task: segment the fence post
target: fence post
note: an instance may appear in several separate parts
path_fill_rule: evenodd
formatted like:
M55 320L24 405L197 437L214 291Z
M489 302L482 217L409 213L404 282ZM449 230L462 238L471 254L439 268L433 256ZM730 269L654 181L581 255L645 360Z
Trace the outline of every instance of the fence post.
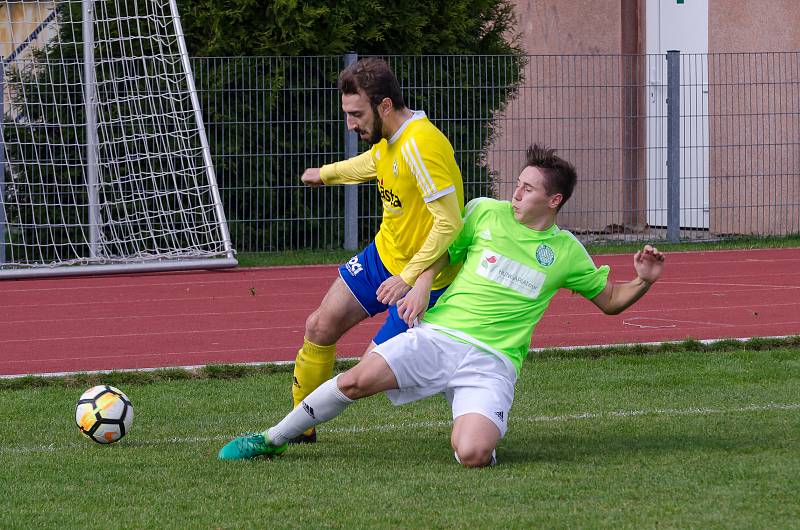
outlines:
M680 88L681 84L680 73L680 51L670 49L667 53L667 185L667 241L672 242L680 242L680 179L681 175L680 156Z
M356 250L358 243L358 197L359 185L344 185L344 248L347 250ZM346 160L357 155L357 136L355 132L347 129L346 116L345 117L344 154ZM344 55L344 59L345 67L349 66L358 60L358 53L351 52Z
M0 265L6 263L5 248L6 239L5 235L6 229L6 210L5 206L6 202L5 195L5 150L3 130L5 122L4 105L4 57L0 54Z

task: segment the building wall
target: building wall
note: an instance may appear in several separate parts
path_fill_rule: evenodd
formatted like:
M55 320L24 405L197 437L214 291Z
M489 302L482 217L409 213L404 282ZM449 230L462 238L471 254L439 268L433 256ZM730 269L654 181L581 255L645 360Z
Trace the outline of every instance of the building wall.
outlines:
M800 3L795 0L767 0L755 3L744 0L709 0L709 97L711 148L709 156L710 176L710 231L719 234L779 234L796 232L800 227L790 225L800 203L800 120L797 94L800 72L798 53L774 53L800 50ZM725 55L737 52L765 52L747 56Z
M534 140L559 148L559 152L576 163L580 181L575 194L562 213L560 223L576 230L613 231L616 226L635 231L643 229L646 191L645 137L643 118L646 114L642 63L598 59L601 55L643 54L645 50L645 0L519 0L515 2L522 47L528 54L550 56L532 58L517 98L498 117L498 129L488 163L496 173L500 198L509 198L517 175L524 164L524 148ZM793 231L785 222L800 202L800 118L797 113L797 88L800 76L796 53L767 53L747 56L726 54L752 52L791 52L800 50L800 2L796 0L709 0L709 189L709 231L717 234L763 234ZM566 85L590 82L622 86L637 85L642 88L595 90L585 86L569 90ZM580 57L556 66L559 55L591 54L591 71L582 70Z
M632 155L640 132L637 125L624 117L636 114L631 107L638 104L638 93L626 85L637 84L640 63L620 54L636 52L640 46L638 17L640 0L519 0L516 5L520 43L527 54L531 54L517 98L498 117L499 132L487 162L497 175L497 190L500 198L510 198L517 175L523 166L526 147L534 142L557 148L558 153L575 164L579 175L578 187L560 215L560 224L576 231L614 231L624 226L642 226L642 215L637 215L635 205L643 209L642 187L631 184L637 170L640 155Z
M800 3L796 0L761 0L757 2L750 0L709 0L709 53L759 52L776 52L797 50L800 43Z
M518 20L518 27L522 35L522 44L528 54L611 54L620 52L621 32L620 23L622 4L619 0L574 0L567 2L560 0L519 0L515 3Z
M39 24L53 12L53 2L41 1L0 2L0 55L7 57L38 28ZM52 30L41 32L33 42L39 44L47 41L54 34Z
M7 58L11 56L19 46L35 32L39 26L53 11L53 2L41 1L22 1L18 2L0 2L0 56ZM54 36L56 27L54 23L52 23L31 40L30 44L17 56L10 66L21 66L21 60L28 56L32 47L41 45L47 42ZM4 88L3 93L5 110L9 108L8 91Z

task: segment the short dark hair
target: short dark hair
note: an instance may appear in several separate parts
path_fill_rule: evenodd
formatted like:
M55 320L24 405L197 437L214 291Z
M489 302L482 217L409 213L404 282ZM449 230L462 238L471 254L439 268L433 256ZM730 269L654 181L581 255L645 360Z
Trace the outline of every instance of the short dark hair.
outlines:
M558 210L566 203L573 193L577 178L576 169L572 164L554 154L556 150L534 144L528 148L526 155L526 165L540 169L545 177L544 183L547 194L551 196L560 193L563 198L559 205Z
M364 91L373 106L377 106L384 98L390 98L395 109L402 110L405 105L398 80L389 66L384 60L370 57L362 59L345 68L339 75L338 88L344 94L357 94L359 89Z

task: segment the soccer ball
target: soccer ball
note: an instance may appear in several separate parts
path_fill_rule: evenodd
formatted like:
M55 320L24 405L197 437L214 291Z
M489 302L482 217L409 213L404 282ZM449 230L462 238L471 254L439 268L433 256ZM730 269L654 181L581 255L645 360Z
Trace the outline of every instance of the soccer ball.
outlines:
M121 390L109 385L98 385L87 390L82 394L77 403L75 418L80 431L96 442L102 444L110 444L122 438L130 429L133 419L133 406L128 397Z

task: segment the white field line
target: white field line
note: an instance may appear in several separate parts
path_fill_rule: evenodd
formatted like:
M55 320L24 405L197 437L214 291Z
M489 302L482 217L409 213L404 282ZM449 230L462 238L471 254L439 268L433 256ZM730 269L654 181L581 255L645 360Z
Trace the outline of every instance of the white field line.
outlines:
M701 416L719 414L733 414L770 411L793 411L800 410L800 403L768 403L759 405L754 404L730 408L696 407L683 409L665 408L600 412L589 412L552 416L542 416L512 417L512 424L553 423L587 420L625 418L648 416ZM320 432L353 434L358 433L421 430L435 428L444 428L452 425L452 421L443 421L404 422L324 429L320 429ZM122 444L126 446L148 446L203 443L229 441L236 434L195 437L174 437L150 439L130 439ZM83 443L18 446L0 446L0 454L21 454L45 452L55 452L83 448L93 444L88 439Z

